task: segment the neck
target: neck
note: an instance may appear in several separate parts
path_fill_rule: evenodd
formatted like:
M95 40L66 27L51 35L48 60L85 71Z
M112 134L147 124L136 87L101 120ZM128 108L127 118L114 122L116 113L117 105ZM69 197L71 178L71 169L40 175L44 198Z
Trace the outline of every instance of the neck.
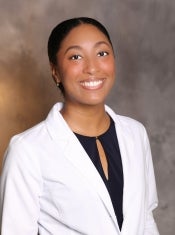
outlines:
M104 103L103 105L91 106L76 107L74 106L68 105L65 103L62 110L61 109L61 113L63 117L68 124L72 131L73 131L80 134L88 136L96 136L100 135L106 131L109 127L110 123L110 119L108 115L105 110Z

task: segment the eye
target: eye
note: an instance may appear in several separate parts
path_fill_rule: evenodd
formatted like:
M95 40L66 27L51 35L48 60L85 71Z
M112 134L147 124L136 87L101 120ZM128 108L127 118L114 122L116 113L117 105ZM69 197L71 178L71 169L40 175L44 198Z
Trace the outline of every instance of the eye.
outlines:
M69 58L72 60L79 60L83 57L79 55L78 55L74 55Z
M102 57L107 56L109 53L105 51L102 51L98 53L97 56Z

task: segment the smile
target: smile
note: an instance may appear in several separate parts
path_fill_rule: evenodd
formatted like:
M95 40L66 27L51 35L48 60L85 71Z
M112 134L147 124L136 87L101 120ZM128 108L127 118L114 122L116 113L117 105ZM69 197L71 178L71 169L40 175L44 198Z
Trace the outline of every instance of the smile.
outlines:
M80 82L80 83L84 88L91 89L95 89L100 88L103 83L103 80L98 80L94 81L88 81Z

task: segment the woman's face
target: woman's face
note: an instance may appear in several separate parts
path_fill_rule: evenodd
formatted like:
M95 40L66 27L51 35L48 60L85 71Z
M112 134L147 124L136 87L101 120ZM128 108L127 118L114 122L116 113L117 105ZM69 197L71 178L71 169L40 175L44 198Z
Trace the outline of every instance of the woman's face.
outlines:
M57 54L57 65L51 65L52 74L56 82L62 82L65 92L65 102L73 104L86 105L95 105L103 103L110 90L114 83L115 77L115 62L114 55L112 47L107 38L101 31L94 26L87 24L83 24L71 30L70 32L63 41L59 50Z

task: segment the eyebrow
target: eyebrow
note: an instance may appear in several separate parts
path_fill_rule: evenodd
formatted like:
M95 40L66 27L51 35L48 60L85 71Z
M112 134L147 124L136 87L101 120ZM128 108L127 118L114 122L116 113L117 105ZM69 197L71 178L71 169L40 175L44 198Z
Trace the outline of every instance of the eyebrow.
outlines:
M65 52L64 54L66 54L69 50L74 49L82 50L82 47L78 45L73 45L69 47L68 47ZM100 41L96 43L94 47L95 48L96 48L102 44L104 44L110 47L111 47L110 43L108 43L104 41Z
M73 45L69 47L68 47L65 52L64 54L66 54L69 50L74 49L82 50L80 49L83 49L79 46L77 45Z
M111 47L111 44L106 42L107 41L100 41L96 43L95 46L96 47L101 46L99 45L104 44L110 47Z

